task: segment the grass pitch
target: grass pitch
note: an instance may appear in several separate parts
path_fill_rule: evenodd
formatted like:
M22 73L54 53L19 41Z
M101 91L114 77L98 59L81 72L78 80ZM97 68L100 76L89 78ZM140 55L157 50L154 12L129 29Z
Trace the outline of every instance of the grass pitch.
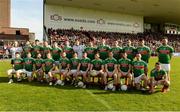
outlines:
M152 110L150 111L157 110L180 110L180 57L173 57L171 64L171 83L170 92L165 93L158 92L154 94L150 95L146 94L141 94L143 93L137 91L129 92L118 92L120 91L114 92L101 90L97 87L88 89L82 89L69 86L59 87L61 86L50 86L47 84L40 84L36 82L31 83L25 82L19 83L7 84L8 80L6 72L10 67L11 69L10 61L4 60L0 60L0 111L31 111L50 111L54 110L63 111L83 111L87 110L92 111L114 111L125 110L123 111L132 110L140 111L148 110ZM157 58L151 58L149 66L149 72L154 66L154 64L157 60Z

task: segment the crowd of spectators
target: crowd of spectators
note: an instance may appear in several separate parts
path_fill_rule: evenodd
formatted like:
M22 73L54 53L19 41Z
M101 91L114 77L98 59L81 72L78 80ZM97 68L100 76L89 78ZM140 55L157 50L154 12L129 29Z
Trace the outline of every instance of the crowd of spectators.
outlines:
M73 44L75 39L79 39L80 40L82 44L86 44L90 41L94 41L97 45L102 39L102 38L106 39L107 44L111 46L112 45L114 41L118 40L121 46L125 46L128 39L129 41L129 38L132 42L133 47L137 47L138 45L138 41L139 39L143 39L145 40L145 44L151 48L151 49L153 53L155 49L161 45L161 44L160 40L164 37L167 37L169 41L169 44L171 47L172 45L175 50L175 52L180 52L180 35L172 35L160 33L154 33L150 32L134 34L127 33L109 32L102 32L88 31L72 30L74 29L69 30L61 29L55 29L49 28L47 32L48 32L48 36L50 41L53 42L55 41L61 43L64 41L69 40L71 44Z

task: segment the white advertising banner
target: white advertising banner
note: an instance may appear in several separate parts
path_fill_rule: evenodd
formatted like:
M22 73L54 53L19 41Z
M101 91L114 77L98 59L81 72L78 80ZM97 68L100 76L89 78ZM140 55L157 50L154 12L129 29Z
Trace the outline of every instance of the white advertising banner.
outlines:
M116 32L136 33L143 32L143 17L141 16L136 16L123 14L112 12L108 12L90 9L79 8L62 6L50 5L46 5L45 8L45 25L47 28L51 28L58 29L56 28L67 29L71 29L71 28L79 30L96 31Z

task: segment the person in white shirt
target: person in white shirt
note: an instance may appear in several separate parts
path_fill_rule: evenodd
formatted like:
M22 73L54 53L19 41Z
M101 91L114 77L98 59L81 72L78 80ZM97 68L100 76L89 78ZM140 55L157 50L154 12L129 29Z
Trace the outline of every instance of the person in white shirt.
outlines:
M79 60L80 59L82 59L83 52L85 48L85 45L80 45L80 43L78 39L76 39L75 44L73 47L74 52L77 52Z
M21 49L23 48L18 46L18 42L16 41L15 41L12 48L10 48L10 51L12 58L15 58L15 53L17 52L21 53L23 50Z

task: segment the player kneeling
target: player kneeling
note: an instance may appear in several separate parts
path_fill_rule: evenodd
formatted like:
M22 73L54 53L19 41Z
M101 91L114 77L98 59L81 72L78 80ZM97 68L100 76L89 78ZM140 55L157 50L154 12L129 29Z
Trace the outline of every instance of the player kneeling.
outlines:
M139 54L136 54L136 60L132 62L132 69L134 77L134 82L136 89L141 90L139 89L144 90L145 90L147 86L147 74L148 68L147 67L147 63L141 60L141 54L137 53ZM141 89L142 82L143 80L143 86Z
M113 52L111 51L109 51L109 58L108 58L104 61L105 67L105 74L104 72L102 79L103 77L103 81L105 86L105 90L109 89L108 88L107 82L108 78L113 78L113 86L112 91L115 91L116 90L117 82L117 61L114 57L113 59Z
M24 67L25 71L24 72L27 76L29 82L33 81L32 80L33 71L34 67L34 60L31 56L31 54L29 51L27 54L27 58L24 59Z
M87 57L87 53L85 51L83 54L83 58L82 58L78 67L78 72L75 78L76 78L77 81L79 76L83 76L83 81L84 83L83 88L86 88L86 86L89 82L89 80L88 73L90 68L90 64L91 60Z
M44 60L43 69L45 73L45 76L48 83L49 81L49 85L52 85L53 84L52 80L53 82L53 76L52 72L55 68L55 62L52 58L50 53L49 53L45 56L47 56L47 59Z
M18 83L20 80L21 82L21 75L24 71L23 67L24 69L24 64L23 60L20 56L20 53L18 52L15 53L15 58L11 60L11 63L13 68L7 71L8 76L9 78L9 82L7 83L13 83L13 81L14 75L12 74L15 74L17 78Z
M34 71L34 72L37 78L37 81L43 82L43 75L44 77L43 70L43 66L42 68L43 62L43 58L42 60L41 55L39 52L37 55L37 59L34 60L34 66L35 64Z
M122 78L125 78L125 85L130 86L132 85L132 81L131 66L131 60L127 58L127 56L126 52L122 52L122 59L119 59L118 64L119 62L118 69L119 73L118 74L118 80Z
M151 72L151 76L150 74L151 77L149 81L149 87L150 85L149 92L150 93L154 93L155 92L154 87L159 85L163 85L163 87L161 91L163 92L167 92L169 85L170 85L168 79L166 71L162 69L159 62L158 61L155 65L155 67Z
M95 59L91 61L90 73L89 71L90 78L91 77L99 77L97 78L103 77L104 71L103 73L104 67L103 61L100 59L100 57L99 53L96 53L95 55ZM102 86L103 84L102 79L101 81Z

